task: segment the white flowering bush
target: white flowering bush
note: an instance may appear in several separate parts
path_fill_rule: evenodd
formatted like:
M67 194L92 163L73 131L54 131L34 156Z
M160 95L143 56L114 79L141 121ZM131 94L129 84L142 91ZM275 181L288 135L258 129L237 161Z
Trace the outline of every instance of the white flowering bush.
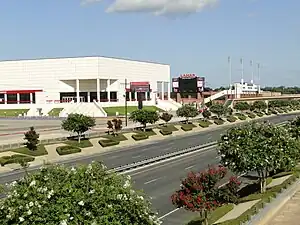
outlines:
M160 223L156 215L152 210L149 202L144 195L133 190L130 177L109 172L101 163L93 163L88 166L83 166L76 168L69 168L61 166L52 166L42 168L39 172L29 175L24 178L9 185L7 197L0 202L0 224L7 224L36 225L44 224L51 225L102 225L106 224L113 225L155 225Z
M293 168L296 164L299 157L299 142L294 138L291 135L285 128L274 125L276 124L264 123L250 123L245 125L231 128L225 134L221 136L221 140L219 142L219 154L221 157L221 164L227 167L234 172L240 173L256 171L260 177L261 188L261 192L266 191L266 178L271 171L282 169L288 170Z

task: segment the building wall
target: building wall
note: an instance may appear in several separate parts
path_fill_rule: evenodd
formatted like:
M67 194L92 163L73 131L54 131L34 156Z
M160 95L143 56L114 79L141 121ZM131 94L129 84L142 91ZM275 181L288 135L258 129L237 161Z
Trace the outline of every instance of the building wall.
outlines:
M45 93L39 93L40 102L47 100L59 100L59 92L76 92L76 79L80 79L80 91L96 91L96 79L100 77L100 91L105 91L107 87L107 79L111 79L110 84L110 91L115 91L119 92L119 96L124 96L119 90L125 90L124 80L127 78L127 82L149 81L153 92L157 91L157 81L170 82L170 66L168 65L119 59L100 57L83 57L79 58L68 58L46 59L11 61L4 61L0 62L0 90L18 90L43 89Z

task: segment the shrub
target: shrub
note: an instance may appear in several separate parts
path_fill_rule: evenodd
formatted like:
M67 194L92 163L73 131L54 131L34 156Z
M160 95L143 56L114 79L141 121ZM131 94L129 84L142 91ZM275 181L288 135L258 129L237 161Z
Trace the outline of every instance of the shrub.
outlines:
M208 110L204 110L202 113L203 117L206 119L207 119L211 116L211 112Z
M162 129L161 128L160 133L165 136L166 135L171 135L172 133L172 131L167 129Z
M81 152L81 149L77 147L73 146L65 145L67 146L60 146L56 148L57 153L60 155L66 155L70 154L77 153Z
M173 115L167 112L163 112L161 116L160 115L160 119L161 119L166 123L168 123L173 117Z
M224 124L224 121L220 119L215 119L214 122L215 124L220 125Z
M15 155L8 156L4 156L0 158L0 162L1 166L5 166L5 165L14 163L18 163L18 164L22 162L30 162L34 161L34 157L23 155L19 155L15 154Z
M249 112L248 114L247 112L248 117L252 119L253 119L257 116L254 114Z
M267 113L266 111L266 115L272 115L272 114L269 109Z
M186 104L184 105L176 111L177 116L180 117L185 117L188 122L189 117L190 118L193 118L199 115L199 111L191 104Z
M235 122L237 119L237 118L233 116L229 116L228 118L227 116L227 121L231 123Z
M120 142L118 141L116 141L108 139L101 139L103 140L99 140L98 142L102 147L106 147L118 145Z
M263 117L265 115L261 112L256 112L255 114L260 117Z
M211 124L211 122L207 121L201 121L203 120L199 121L199 126L203 128L206 128L210 126Z
M282 109L278 108L275 110L279 113L284 113L284 111Z
M34 128L35 127L30 127L30 130L25 133L24 135L24 137L25 135L24 140L28 141L25 144L28 149L33 151L36 150L37 150L37 146L39 142L39 134L37 134Z
M183 124L181 127L182 130L185 131L191 131L193 128L194 127L193 124Z
M277 114L279 113L274 109L269 109L268 111L272 114L278 115Z
M150 137L148 135L141 133L137 133L139 134L133 134L132 137L135 141L138 141L147 139Z

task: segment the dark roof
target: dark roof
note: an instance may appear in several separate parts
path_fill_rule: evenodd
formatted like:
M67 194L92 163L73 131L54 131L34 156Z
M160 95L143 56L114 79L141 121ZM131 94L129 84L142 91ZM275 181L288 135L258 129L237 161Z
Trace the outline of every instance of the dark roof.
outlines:
M112 59L121 60L133 61L145 63L159 64L164 65L168 65L170 64L155 62L156 61L139 60L132 59L128 58L116 57L112 57L96 55L91 55L89 56L82 56L64 57L45 57L29 59L16 59L4 60L0 60L0 62L15 61L35 60L39 60L54 59L58 59L75 58L92 58L96 57Z

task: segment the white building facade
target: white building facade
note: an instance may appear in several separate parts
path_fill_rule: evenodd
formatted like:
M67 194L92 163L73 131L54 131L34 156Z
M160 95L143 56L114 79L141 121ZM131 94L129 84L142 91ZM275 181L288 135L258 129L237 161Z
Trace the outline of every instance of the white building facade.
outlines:
M123 105L126 97L129 102L139 99L155 102L155 98L166 99L170 98L170 65L154 63L103 57L94 57L61 58L47 59L24 60L10 61L0 61L0 108L16 105L23 108L19 105L37 104L35 105L52 104L58 104L70 102L83 102L88 103L97 102L106 106L113 105ZM131 92L129 84L136 82L150 85L150 92ZM127 79L127 85L124 84Z

